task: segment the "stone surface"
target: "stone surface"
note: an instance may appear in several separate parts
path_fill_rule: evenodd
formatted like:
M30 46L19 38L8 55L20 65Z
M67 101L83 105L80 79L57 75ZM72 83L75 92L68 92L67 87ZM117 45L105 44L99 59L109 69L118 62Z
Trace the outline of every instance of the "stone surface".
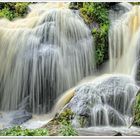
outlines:
M27 121L28 120L32 118L32 114L28 112L25 110L15 110L17 111L13 111L1 113L0 122L0 124L1 128L0 129L6 128L11 127L18 125L20 125Z
M133 6L129 3L118 3L112 6L111 7L109 12L109 16L111 21L116 20L119 18L125 13L132 9Z
M98 78L91 82L87 82L84 84L78 86L75 90L75 95L65 107L66 108L70 108L75 114L75 118L80 124L81 117L84 117L84 122L87 122L85 127L90 126L110 125L117 126L123 126L128 124L131 119L132 113L132 109L135 99L135 95L136 95L139 88L131 77L124 75L105 75L107 76L102 76ZM74 125L79 127L76 121L74 119L73 124ZM80 118L78 117L76 116L80 116Z

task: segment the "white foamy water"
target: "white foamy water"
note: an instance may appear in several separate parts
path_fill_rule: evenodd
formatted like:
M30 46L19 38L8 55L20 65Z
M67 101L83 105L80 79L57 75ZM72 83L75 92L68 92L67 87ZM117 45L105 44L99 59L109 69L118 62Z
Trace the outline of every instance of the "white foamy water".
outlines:
M0 109L4 111L13 110L18 109L19 104L26 99L26 103L28 110L34 113L45 113L50 111L55 103L57 98L65 91L73 86L84 77L92 74L94 69L94 48L93 39L90 31L78 14L74 13L67 8L67 4L63 3L49 3L39 6L39 8L33 8L30 14L24 19L20 19L12 22L2 19L0 21L0 62L1 66L0 73L0 103Z

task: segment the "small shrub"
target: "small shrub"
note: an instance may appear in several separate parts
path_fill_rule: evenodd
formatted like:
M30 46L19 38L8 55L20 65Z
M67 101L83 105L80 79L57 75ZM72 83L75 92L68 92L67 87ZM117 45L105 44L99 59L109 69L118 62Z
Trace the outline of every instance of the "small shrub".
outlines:
M55 118L60 122L67 121L68 122L73 118L74 114L71 109L67 108L63 111L63 112L58 115L59 116Z
M5 18L10 19L8 20L13 20L14 18L21 17L25 16L27 13L28 5L31 3L27 2L13 2L1 3L0 1L0 18L4 17Z
M3 8L5 9L0 10L0 17L4 17L10 20L12 20L15 16L15 14L7 8Z
M64 120L61 122L61 126L60 131L59 130L60 135L67 136L77 136L78 134L76 130L75 130L71 124L71 123L68 122Z

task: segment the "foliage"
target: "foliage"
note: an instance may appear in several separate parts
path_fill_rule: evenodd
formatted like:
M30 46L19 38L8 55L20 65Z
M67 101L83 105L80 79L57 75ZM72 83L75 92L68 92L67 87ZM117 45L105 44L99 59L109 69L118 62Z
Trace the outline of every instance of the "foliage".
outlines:
M61 123L61 127L59 133L64 136L76 136L79 134L77 132L73 127L71 123L65 120L64 119Z
M108 24L108 5L105 4L107 3L103 3L89 2L85 2L84 4L83 2L83 6L80 10L80 13L85 15L86 14L91 20L92 21L96 21L97 23Z
M26 15L27 13L28 5L31 3L27 2L12 2L2 3L1 1L0 6L0 17L4 17L10 19L8 20L12 20L17 17L22 17Z
M10 19L8 20L12 20L15 16L14 13L7 8L3 8L5 9L0 10L0 17L4 17Z
M46 136L50 135L48 134L48 130L44 128L34 129L35 130L29 129L23 129L19 126L16 126L16 127L5 129L0 131L0 136Z
M140 126L140 92L139 92L136 97L135 105L134 110L134 122L133 123L138 126Z
M76 7L76 4L78 5L79 3L75 3L75 5L73 4L76 8L79 8L80 14L81 16L84 20L87 25L95 24L99 26L96 27L93 27L93 29L91 29L92 35L93 35L96 46L96 65L98 66L104 62L104 61L108 59L108 38L109 20L108 16L109 14L109 7L113 5L115 3L91 2L84 2L79 4L81 5Z
M71 118L72 120L74 113L70 110L72 109L67 109L69 108L66 109L60 114L59 119L60 125L61 125L59 133L64 136L76 136L79 134L77 132L73 127L71 123Z
M83 7L83 2L72 2L69 4L69 8L72 9L77 10L82 7Z
M108 57L108 28L109 28L107 24L102 24L98 29L96 28L95 27L92 31L92 33L95 39L95 44L97 45L96 48L96 59L95 57L96 61L96 64L99 65L103 63Z
M74 114L71 109L67 108L63 110L59 115L54 118L53 123L55 125L59 125L60 127L60 129L58 133L61 135L66 136L74 136L78 135L78 134L74 128L73 127L71 123L71 119L73 118Z
M129 2L133 5L140 5L140 2Z
M85 116L79 116L78 120L80 125L80 127L85 127L87 124L87 120Z
M109 24L108 13L109 15L108 10L108 5L105 4L107 3L98 3L88 2L90 3L85 3L83 4L83 8L80 9L80 12L83 17L87 17L87 21L89 21L88 23L94 22L98 23L98 28L93 28L92 31L93 36L95 41L96 47L96 55L95 53L96 57L96 62L97 66L101 64L107 59L106 57L108 53L108 32Z
M62 112L61 112L59 116L55 118L60 122L61 122L65 121L69 123L71 119L72 119L74 114L71 109L67 108Z

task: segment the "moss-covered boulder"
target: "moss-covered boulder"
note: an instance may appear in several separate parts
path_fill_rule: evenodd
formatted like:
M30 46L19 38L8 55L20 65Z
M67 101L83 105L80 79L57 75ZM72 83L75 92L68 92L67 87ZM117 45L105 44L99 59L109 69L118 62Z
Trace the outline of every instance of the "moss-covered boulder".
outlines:
M77 131L75 129L72 125L71 120L73 119L74 115L74 114L71 109L65 108L60 114L56 114L56 115L50 122L43 126L41 127L44 128L48 128L46 129L50 131L49 132L50 136L74 136L78 135Z
M133 125L140 126L140 90L137 94L134 108L134 118Z
M132 117L135 98L136 93L137 94L138 90L138 86L136 85L134 80L130 77L126 75L104 75L90 82L84 83L75 88L75 95L65 107L71 109L74 114L74 115L71 121L73 126L76 127L80 127L101 126L126 126L128 123L126 119L125 118L126 116L130 118Z

